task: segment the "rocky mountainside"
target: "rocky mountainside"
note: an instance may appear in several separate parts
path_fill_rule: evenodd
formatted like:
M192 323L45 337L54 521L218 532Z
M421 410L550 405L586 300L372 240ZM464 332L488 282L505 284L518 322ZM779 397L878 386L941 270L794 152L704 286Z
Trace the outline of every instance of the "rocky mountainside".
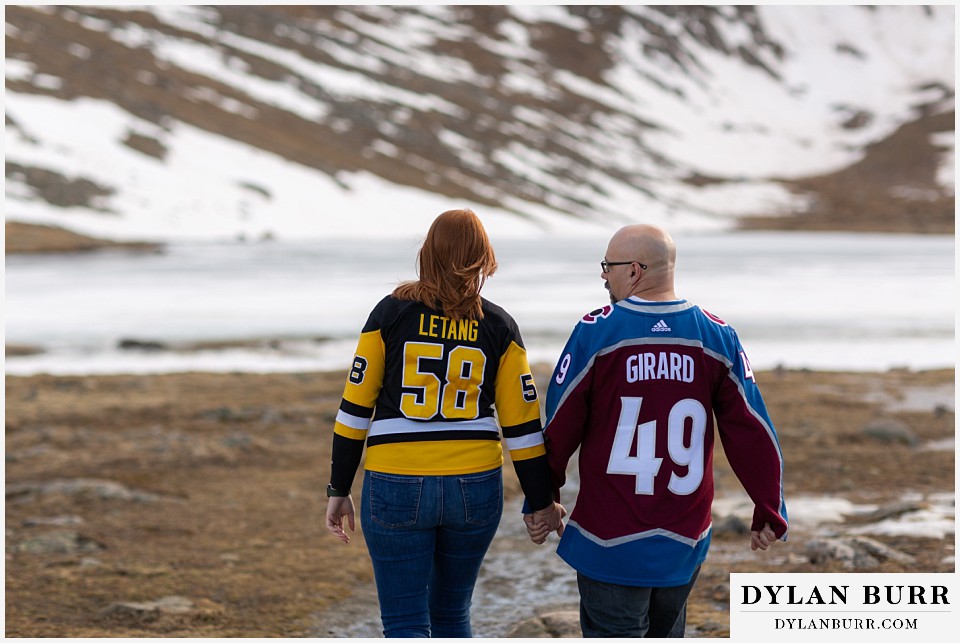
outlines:
M113 238L228 237L294 237L396 230L419 208L432 218L442 205L464 203L546 229L586 221L612 224L642 219L683 228L748 226L952 232L954 216L954 7L339 6L6 7L6 212L8 220L50 224Z

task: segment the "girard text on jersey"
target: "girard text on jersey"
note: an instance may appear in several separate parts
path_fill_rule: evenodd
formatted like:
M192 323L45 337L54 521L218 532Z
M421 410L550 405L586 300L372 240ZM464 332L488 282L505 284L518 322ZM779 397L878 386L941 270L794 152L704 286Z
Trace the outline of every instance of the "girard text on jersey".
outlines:
M626 381L630 383L649 380L674 380L690 383L694 378L694 361L691 356L669 351L659 351L657 352L643 352L629 356L626 361Z

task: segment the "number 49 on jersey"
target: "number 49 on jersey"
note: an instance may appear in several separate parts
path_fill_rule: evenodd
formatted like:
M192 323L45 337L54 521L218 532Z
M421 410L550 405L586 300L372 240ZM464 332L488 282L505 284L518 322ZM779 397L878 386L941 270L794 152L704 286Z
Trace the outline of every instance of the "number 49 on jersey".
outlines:
M656 419L639 423L643 397L621 397L621 411L607 467L607 474L635 476L635 493L639 495L653 495L655 480L664 459L655 456L658 433L661 426ZM696 491L702 481L704 472L704 436L707 423L707 416L703 405L695 399L687 398L679 401L672 407L666 419L666 436L669 457L674 463L688 469L684 476L672 471L667 489L678 495L688 495ZM687 419L691 419L691 437L689 445L684 443L684 431ZM635 443L637 455L631 455Z

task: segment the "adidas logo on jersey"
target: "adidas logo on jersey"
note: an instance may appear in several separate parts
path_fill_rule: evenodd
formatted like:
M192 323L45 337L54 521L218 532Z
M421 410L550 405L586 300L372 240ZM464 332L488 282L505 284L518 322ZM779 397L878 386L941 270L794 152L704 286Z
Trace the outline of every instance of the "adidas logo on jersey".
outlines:
M672 329L661 319L651 328L651 332L670 332Z

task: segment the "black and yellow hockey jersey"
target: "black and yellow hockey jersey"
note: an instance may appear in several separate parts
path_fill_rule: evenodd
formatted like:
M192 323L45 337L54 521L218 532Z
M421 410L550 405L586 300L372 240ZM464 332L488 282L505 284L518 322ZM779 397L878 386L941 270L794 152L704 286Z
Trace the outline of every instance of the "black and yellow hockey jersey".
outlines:
M417 301L402 301L390 295L381 300L371 313L361 334L334 428L332 487L350 489L366 443L366 470L407 475L451 475L485 471L502 466L501 432L525 493L534 510L548 506L553 497L546 461L538 396L517 324L502 308L482 298L483 320L453 320Z

